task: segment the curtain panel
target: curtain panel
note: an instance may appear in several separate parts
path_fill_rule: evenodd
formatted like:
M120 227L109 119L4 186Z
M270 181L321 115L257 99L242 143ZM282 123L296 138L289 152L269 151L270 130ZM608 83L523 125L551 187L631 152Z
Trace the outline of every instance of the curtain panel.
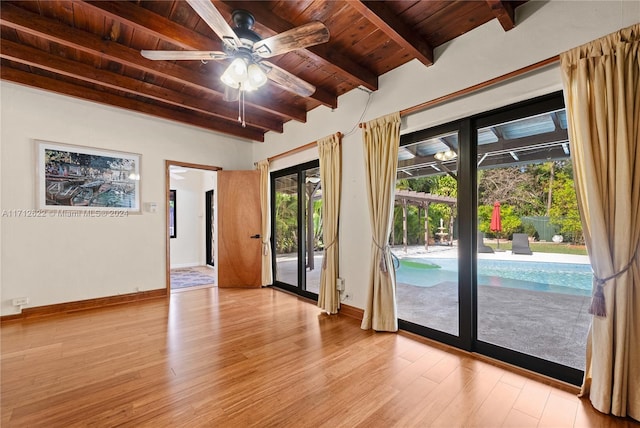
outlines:
M397 331L396 279L390 249L388 243L392 227L401 119L398 112L364 123L363 134L366 183L372 236L371 259L367 298L361 328L379 331Z
M590 310L593 316L587 344L585 374L581 394L589 397L594 407L601 412L640 420L640 311L640 173L640 23L561 54L560 58L565 95L576 190L586 244L594 274L593 300Z
M273 284L272 265L271 234L271 221L269 183L269 160L262 160L257 163L257 168L260 172L260 201L262 213L261 226L262 258L262 268L261 279L262 287Z
M324 247L318 301L318 307L330 314L336 314L340 306L339 292L336 284L339 273L339 247L338 243L341 185L341 138L339 133L318 140L319 161L322 196L322 211L323 241Z

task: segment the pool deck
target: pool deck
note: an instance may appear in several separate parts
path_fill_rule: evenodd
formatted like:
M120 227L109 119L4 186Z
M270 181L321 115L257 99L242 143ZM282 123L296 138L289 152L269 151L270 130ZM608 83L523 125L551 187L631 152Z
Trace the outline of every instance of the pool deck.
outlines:
M552 253L545 253L535 252L531 255L513 254L510 249L505 251L497 251L493 253L478 253L478 259L506 260L513 261L546 262L544 263L561 263L590 264L589 257L585 255L579 255ZM410 258L427 256L430 258L457 258L458 247L431 245L427 251L423 246L408 246L406 253L401 246L392 247L393 254L400 258Z
M591 319L587 311L590 303L590 297L502 287L479 285L478 290L478 336L479 340L512 349L580 369L584 369L586 339ZM458 283L444 282L431 287L418 287L398 282L396 295L399 318L452 334L458 335ZM534 253L530 255L515 255L508 251L478 254L478 259L485 259L553 263L566 263L589 264L589 256L546 253ZM402 247L392 248L392 252L399 258L457 258L457 247L431 246L427 252L423 246L413 246L404 251Z

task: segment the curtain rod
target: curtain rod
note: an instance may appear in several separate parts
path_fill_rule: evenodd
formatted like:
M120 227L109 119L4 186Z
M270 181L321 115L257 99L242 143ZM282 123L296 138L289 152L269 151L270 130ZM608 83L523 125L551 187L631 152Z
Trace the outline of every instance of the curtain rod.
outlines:
M305 150L312 148L317 144L318 140L311 142L303 145L281 153L268 158L266 159L270 162ZM340 140L343 135L340 131L332 135L336 135Z
M559 61L559 54L541 61L494 78L468 87L460 90L434 99L400 111L400 115L401 117L424 110L435 105L449 101L499 83L546 66L555 63ZM362 128L366 125L360 122L359 127Z

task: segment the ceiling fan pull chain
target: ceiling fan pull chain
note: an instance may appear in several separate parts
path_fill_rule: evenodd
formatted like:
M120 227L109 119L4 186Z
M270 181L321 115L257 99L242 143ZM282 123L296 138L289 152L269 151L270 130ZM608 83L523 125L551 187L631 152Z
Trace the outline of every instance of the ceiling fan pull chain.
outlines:
M238 90L238 122L240 122L242 121L241 116L241 104L242 100L241 99L242 96L241 83Z
M243 128L246 127L245 118L245 98L244 92L246 91L241 91L242 99L242 126Z

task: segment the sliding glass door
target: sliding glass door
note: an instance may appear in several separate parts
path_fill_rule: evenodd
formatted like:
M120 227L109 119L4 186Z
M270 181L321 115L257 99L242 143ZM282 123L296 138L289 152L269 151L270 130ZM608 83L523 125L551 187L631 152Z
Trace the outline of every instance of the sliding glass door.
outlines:
M449 126L423 131L403 140L399 153L392 240L392 251L399 261L396 273L398 318L415 330L422 330L445 341L456 343L459 332L458 223L457 177L458 167L458 131Z
M401 327L467 350L477 352L579 385L584 368L584 350L590 318L587 312L591 288L591 271L583 240L573 183L566 117L561 92L434 128L402 135L399 154L396 199L396 220L393 239L394 251L400 260L398 273L398 311Z
M592 274L584 243L574 187L567 128L566 112L560 99L547 99L540 102L505 110L477 119L477 204L478 247L477 278L477 339L480 347L495 355L541 367L556 375L573 376L580 379L576 372L585 368L584 352L590 317L587 311L590 299Z
M322 258L322 191L320 183L318 160L308 163L272 173L271 178L273 216L272 237L275 256L274 261L275 285L306 297L317 299L319 288L320 271Z

